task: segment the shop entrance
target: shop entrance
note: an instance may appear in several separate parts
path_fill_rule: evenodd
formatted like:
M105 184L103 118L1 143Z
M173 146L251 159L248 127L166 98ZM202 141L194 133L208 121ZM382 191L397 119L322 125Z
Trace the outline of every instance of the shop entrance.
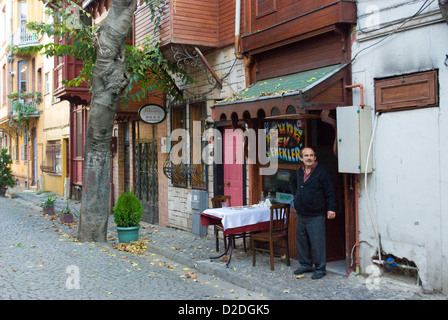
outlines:
M335 131L329 124L325 123L319 119L313 119L308 121L308 133L309 139L307 139L309 145L315 150L318 162L326 167L329 172L335 187L337 199L337 205L336 218L331 220L327 219L326 222L327 261L328 262L345 260L345 217L344 194L344 188L343 175L338 172L338 165L337 158L333 152L333 147L335 136Z
M290 180L297 170L302 164L298 156L298 151L306 146L311 147L315 150L318 163L324 165L329 172L335 187L337 199L337 205L336 218L331 220L326 219L327 262L340 261L344 263L346 255L346 250L345 241L346 237L345 222L344 185L343 175L338 172L338 161L333 151L335 139L335 131L331 125L323 122L319 112L311 112L309 117L297 120L275 119L271 119L265 122L265 127L268 131L273 128L279 130L278 155L278 170L274 175L262 177L262 192L263 196L273 198L280 202L288 202L292 203L293 196L290 190ZM296 249L295 226L296 221L295 210L293 210L294 214L291 217L290 236L289 247L291 256L296 258L298 253ZM283 254L282 248L279 248L279 253Z

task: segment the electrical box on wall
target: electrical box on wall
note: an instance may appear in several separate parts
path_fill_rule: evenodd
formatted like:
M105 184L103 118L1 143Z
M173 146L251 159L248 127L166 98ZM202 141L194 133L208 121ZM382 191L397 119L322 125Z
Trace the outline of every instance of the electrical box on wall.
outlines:
M345 106L343 107L337 107L336 111L337 131L338 153L338 170L342 173L354 173L356 174L368 172L372 172L372 151L369 156L368 167L366 168L367 157L372 131L372 108L369 106Z
M161 137L161 153L170 153L171 149L171 144L170 137Z

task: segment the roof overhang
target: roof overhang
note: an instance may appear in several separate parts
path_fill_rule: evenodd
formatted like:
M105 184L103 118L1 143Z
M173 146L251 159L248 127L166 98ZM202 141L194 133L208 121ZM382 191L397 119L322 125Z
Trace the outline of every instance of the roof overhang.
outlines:
M343 85L350 82L347 78L349 74L347 70L348 64L337 65L327 66L292 74L259 81L235 95L217 103L213 106L214 120L229 120L236 116L240 119L247 118L256 118L262 115L267 117L290 114L299 114L312 109L318 110L335 108L339 105L349 105L348 94Z

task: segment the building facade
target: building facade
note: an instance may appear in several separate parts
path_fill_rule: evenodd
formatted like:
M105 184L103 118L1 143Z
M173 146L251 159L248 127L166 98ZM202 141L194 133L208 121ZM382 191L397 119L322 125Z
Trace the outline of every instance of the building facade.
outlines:
M358 25L353 33L352 56L353 82L364 85L364 96L365 104L372 107L372 128L375 128L372 149L373 172L359 176L359 243L361 270L365 270L371 264L377 265L385 272L392 272L385 262L388 258L394 259L400 267L415 272L414 277L425 288L446 291L448 287L447 259L448 203L445 196L447 192L447 172L446 167L448 150L445 142L448 138L447 123L448 44L447 40L448 26L436 1L397 1L380 1L358 2ZM354 101L360 101L359 89L355 91Z
M164 57L183 67L194 81L186 83L177 78L176 88L183 98L178 101L155 92L125 107L118 105L111 142L113 154L111 208L122 191L134 190L144 206L143 221L190 231L196 228L192 205L198 195L206 197L208 207L212 197L220 194L231 195L233 205L253 204L265 197L291 202L290 178L301 165L299 150L306 146L314 147L319 162L329 169L337 192L338 206L336 219L326 222L327 260L343 262L347 272L370 273L374 267L383 272L406 277L428 290L448 290L448 276L444 267L447 263L447 171L444 165L448 157L446 124L448 44L442 40L448 31L447 21L437 1L373 1L213 0L168 0L163 4L160 29L156 31ZM19 184L49 190L75 198L81 196L84 140L88 121L90 97L87 86L67 88L61 83L76 76L83 62L67 57L46 59L38 55L10 54L9 45L35 45L52 39L39 39L20 27L27 21L45 19L40 1L2 1L0 7L4 33L1 39L0 143L14 156L13 172ZM140 3L134 15L133 30L128 43L137 46L153 33L149 7ZM107 13L109 0L83 1L83 5L92 15L93 23L99 23ZM269 148L252 144L250 132L269 133L274 128L280 133L277 144ZM148 105L160 106L165 116L154 122L143 121L138 112ZM296 258L295 227L296 214L293 209L290 227L290 255ZM203 151L210 145L221 146L223 162L218 161ZM25 114L13 108L13 102L27 103L26 98L37 104ZM32 95L24 97L18 94L41 92L38 104ZM274 172L265 173L272 163L277 163ZM254 139L266 139L265 144L270 142L268 134ZM277 246L276 251L283 255L285 248Z
M2 27L3 31L1 53L1 73L2 91L0 111L0 126L2 147L8 148L13 160L12 168L17 184L27 187L38 188L40 173L40 163L42 162L43 146L38 142L42 140L42 123L40 119L43 109L42 89L44 68L43 59L39 54L25 54L20 51L12 52L11 48L16 45L19 49L38 45L44 40L26 29L26 23L30 21L41 21L43 4L38 1L2 1L0 5Z

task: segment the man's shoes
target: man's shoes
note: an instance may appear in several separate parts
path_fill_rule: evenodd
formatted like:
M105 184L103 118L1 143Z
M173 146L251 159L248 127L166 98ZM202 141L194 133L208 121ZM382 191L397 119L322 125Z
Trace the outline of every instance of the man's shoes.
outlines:
M320 273L314 272L312 276L311 275L311 279L316 280L321 278L325 276L326 274L326 272L322 272Z
M313 272L313 269L311 269L304 267L300 267L300 268L295 270L294 273L296 275L301 275L305 273Z

